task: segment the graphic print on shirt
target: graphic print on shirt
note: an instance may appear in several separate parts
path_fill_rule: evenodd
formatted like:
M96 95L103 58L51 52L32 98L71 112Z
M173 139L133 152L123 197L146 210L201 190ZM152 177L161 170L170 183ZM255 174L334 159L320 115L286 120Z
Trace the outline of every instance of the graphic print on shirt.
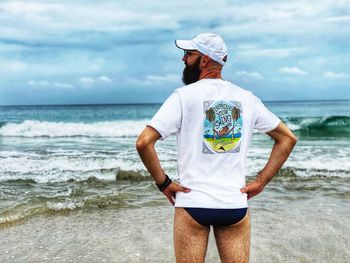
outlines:
M204 101L203 105L205 117L204 122L204 126L203 143L202 152L206 154L227 153L236 153L240 151L240 143L242 135L243 124L241 103L237 101L230 101L221 100L217 101Z

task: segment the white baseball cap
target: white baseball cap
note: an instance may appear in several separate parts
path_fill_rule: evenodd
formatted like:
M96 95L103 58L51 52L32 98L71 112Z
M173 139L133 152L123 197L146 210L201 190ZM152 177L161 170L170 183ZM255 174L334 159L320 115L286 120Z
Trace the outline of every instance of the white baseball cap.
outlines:
M203 54L208 56L215 61L223 65L225 64L227 56L227 48L225 43L223 39L218 35L211 33L203 33L196 36L190 40L175 40L175 43L178 48L185 50L197 50Z

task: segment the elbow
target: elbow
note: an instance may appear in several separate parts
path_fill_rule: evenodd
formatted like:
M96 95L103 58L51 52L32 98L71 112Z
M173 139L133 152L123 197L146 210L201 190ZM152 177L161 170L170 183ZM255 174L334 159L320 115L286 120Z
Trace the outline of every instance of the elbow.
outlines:
M152 144L152 142L144 136L140 135L136 142L136 149L139 153L145 150L148 146Z
M293 133L289 133L280 138L276 139L275 138L276 143L281 144L279 145L284 145L284 147L288 149L290 152L293 149L296 144L298 140L298 139Z
M154 145L159 138L160 137L159 133L148 127L146 127L144 131L139 135L135 145L136 148L139 153L143 152L151 147L154 147Z
M293 133L289 136L288 140L289 138L289 142L291 146L291 148L295 148L294 147L296 144L298 140L298 139Z
M298 139L293 133L291 137L291 139L294 146L297 142L298 140Z
M136 150L139 152L143 151L146 147L147 145L146 141L140 137L139 137L136 142Z

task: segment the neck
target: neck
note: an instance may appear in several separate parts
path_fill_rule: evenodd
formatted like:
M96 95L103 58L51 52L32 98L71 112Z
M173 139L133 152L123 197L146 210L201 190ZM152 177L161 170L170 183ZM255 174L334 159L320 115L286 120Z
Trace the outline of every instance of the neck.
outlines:
M221 72L222 69L220 68L214 67L209 64L207 67L202 68L202 71L200 75L199 74L199 79L222 79Z
M207 71L203 70L200 75L199 78L199 80L208 78L209 79L222 79L221 70L213 70Z

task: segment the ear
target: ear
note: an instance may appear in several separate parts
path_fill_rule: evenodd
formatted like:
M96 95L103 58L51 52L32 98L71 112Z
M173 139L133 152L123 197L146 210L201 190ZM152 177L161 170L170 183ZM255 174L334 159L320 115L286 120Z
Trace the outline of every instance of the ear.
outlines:
M207 56L205 54L202 58L201 65L203 68L207 66L210 60L211 59Z

